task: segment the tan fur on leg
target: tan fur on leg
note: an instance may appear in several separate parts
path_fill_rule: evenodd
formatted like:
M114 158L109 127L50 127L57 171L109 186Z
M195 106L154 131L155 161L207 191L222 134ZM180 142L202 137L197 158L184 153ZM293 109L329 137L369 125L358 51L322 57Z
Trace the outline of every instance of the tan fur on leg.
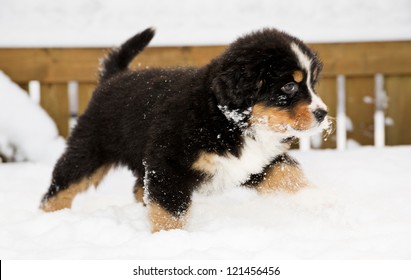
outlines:
M50 212L60 210L66 208L71 208L72 202L75 197L78 193L86 191L91 184L95 185L97 187L103 178L108 172L111 167L110 165L105 165L96 170L90 177L86 177L82 179L78 182L69 186L68 188L59 192L54 196L43 202L40 207L43 211Z
M141 185L137 183L134 188L134 194L136 201L144 204L145 206L144 197L144 186Z
M149 206L149 215L152 227L151 230L153 233L158 231L163 230L182 229L186 223L187 215L182 216L184 217L178 217L180 218L175 217L166 210L157 204L152 202Z
M78 193L86 191L89 185L89 180L86 178L75 184L70 185L69 188L59 192L54 196L50 198L46 201L44 201L40 207L43 211L50 212L60 210L66 208L71 208L72 202L74 198Z
M99 187L98 186L107 174L109 171L111 169L112 165L105 165L101 167L95 172L93 174L90 178L91 184L95 186L95 187Z
M282 190L290 192L295 192L299 190L299 189L308 185L308 182L298 165L292 165L284 163L280 163L278 164L274 164L272 168L268 170L265 176L263 181L256 187L259 192L266 193L279 190Z

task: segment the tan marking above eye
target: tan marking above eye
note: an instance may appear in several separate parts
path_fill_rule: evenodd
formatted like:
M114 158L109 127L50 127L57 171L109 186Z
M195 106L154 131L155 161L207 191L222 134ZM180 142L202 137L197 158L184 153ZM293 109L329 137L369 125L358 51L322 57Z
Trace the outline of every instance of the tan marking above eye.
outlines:
M304 75L302 71L298 70L294 71L292 75L293 75L293 78L295 82L300 83L302 80L303 82Z

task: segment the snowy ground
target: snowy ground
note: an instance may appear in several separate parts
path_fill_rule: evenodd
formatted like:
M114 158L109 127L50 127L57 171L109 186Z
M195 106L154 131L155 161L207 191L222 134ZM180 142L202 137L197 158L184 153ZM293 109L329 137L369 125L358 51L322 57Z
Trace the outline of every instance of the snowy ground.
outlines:
M29 163L0 164L0 259L79 259L106 259L110 258L133 259L248 259L267 258L290 259L411 259L411 175L410 170L411 146L378 149L368 147L340 152L328 150L293 153L299 159L309 178L316 186L304 190L296 194L277 193L266 197L259 196L253 191L239 188L206 197L198 195L194 198L194 206L187 230L179 230L150 234L145 207L133 202L131 191L134 180L126 170L117 170L109 175L98 190L92 189L76 199L72 210L65 210L53 213L43 213L37 210L41 195L46 191L51 171L51 166Z

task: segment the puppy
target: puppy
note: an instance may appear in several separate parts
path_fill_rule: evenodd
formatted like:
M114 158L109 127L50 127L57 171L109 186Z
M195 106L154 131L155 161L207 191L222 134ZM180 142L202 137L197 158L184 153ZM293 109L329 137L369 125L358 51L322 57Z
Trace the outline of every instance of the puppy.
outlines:
M146 47L154 36L154 30L148 29L127 40L119 49L112 50L103 61L100 73L100 80L86 111L80 118L68 141L67 149L55 165L49 190L42 199L41 208L45 211L54 211L70 207L76 194L85 190L91 185L97 185L112 166L126 165L136 176L134 191L136 199L147 204L153 232L184 227L194 191L209 191L236 186L245 186L254 188L262 193L280 189L294 191L305 185L306 181L298 163L287 154L289 140L303 135L311 135L320 132L328 127L327 108L314 90L322 65L315 53L301 41L283 32L272 29L266 29L241 37L229 46L225 52L204 67L192 68L130 70L128 66L132 59Z

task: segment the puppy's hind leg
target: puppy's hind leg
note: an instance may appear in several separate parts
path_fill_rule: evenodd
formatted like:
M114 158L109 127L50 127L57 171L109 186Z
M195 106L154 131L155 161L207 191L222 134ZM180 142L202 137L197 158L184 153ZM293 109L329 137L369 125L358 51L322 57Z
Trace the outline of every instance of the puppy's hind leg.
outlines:
M47 192L44 196L41 202L40 208L47 212L55 211L71 207L73 200L78 193L85 191L92 184L97 186L110 169L111 165L97 160L85 149L75 151L71 148L69 148L58 161L54 169L51 184Z

